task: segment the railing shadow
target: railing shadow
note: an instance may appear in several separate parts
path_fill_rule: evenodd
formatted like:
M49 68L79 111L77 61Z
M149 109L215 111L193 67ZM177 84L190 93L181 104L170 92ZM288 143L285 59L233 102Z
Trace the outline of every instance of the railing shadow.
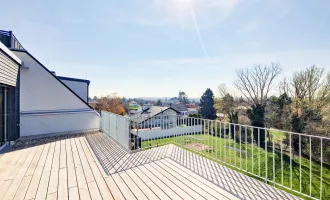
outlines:
M241 199L257 199L256 197L263 199L299 199L294 196L270 186L257 180L223 166L215 162L205 158L195 153L185 150L180 147L174 146L169 156L172 160L195 173L196 174L206 179L219 187L224 189L229 192Z
M138 151L134 153L128 153L110 137L104 134L93 134L95 135L90 135L86 137L86 138L90 145L94 153L98 159L103 168L105 172L109 175L135 167L142 165L162 159L166 157L168 146L163 146L142 151Z
M108 136L104 134L94 134L86 136L87 140L102 166L107 174L109 175L150 163L154 163L155 161L170 162L165 159L169 159L194 173L196 176L200 176L226 191L241 199L299 199L283 191L277 189L262 182L235 171L203 157L197 153L193 153L175 145L167 145L133 153L128 153Z

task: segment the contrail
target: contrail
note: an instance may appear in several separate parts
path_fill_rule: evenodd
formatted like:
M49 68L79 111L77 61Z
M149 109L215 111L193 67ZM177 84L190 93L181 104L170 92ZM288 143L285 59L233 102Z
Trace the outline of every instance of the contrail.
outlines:
M202 38L198 24L196 18L195 13L193 7L190 6L191 13L192 17L195 27L197 35L198 35L199 41L200 44L204 53L205 57L209 57L208 54L207 50L206 50L204 42Z

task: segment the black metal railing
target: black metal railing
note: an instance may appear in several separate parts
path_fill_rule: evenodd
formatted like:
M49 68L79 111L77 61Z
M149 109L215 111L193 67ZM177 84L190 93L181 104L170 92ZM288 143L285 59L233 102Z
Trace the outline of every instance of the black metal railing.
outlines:
M9 48L16 49L24 49L20 42L18 40L12 32L13 31L8 31L0 30L0 40L3 44Z

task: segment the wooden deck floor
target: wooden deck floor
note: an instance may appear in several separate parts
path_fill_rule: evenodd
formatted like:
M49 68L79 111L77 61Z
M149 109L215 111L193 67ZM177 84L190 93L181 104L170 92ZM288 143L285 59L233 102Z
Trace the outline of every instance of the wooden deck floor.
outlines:
M0 158L0 199L123 199L222 199L295 199L295 197L279 190L194 154L172 145L160 147L132 154L128 154L117 146L113 141L106 136L101 134L92 135L70 138L36 146L8 152L3 154Z

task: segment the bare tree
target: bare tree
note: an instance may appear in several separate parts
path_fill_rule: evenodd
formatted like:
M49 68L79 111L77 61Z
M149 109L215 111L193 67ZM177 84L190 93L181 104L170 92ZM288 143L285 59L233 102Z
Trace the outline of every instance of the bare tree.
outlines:
M311 134L315 134L317 129L322 126L322 113L329 101L330 97L330 72L327 76L324 69L314 65L306 69L295 73L291 79L289 83L289 87L294 100L294 104L292 109L291 124L292 130L299 133L306 132ZM308 141L302 140L299 144L299 138L295 136L292 139L294 151L298 151L301 144L303 154L307 152L305 151Z
M244 69L244 68L238 70L237 73L238 78L235 82L236 87L245 97L251 104L256 105L265 105L268 97L269 92L272 86L274 79L281 73L282 69L278 63L272 63L271 66L261 65L255 65L251 68Z
M321 109L326 101L326 99L330 97L330 73L326 76L323 69L313 65L305 70L298 72L294 74L290 83L291 90L291 94L297 99L312 106L317 109Z
M272 63L271 66L263 65L255 65L251 68L238 70L237 73L238 78L235 83L236 88L244 95L247 100L251 105L251 109L248 109L247 112L249 118L252 126L259 127L265 127L265 107L268 99L268 95L272 87L273 80L282 72L280 65L277 63ZM262 129L260 131L260 138L256 138L258 137L257 133L257 129L253 131L254 137L259 143L261 147L266 147L265 145L266 137L268 137L267 133Z

